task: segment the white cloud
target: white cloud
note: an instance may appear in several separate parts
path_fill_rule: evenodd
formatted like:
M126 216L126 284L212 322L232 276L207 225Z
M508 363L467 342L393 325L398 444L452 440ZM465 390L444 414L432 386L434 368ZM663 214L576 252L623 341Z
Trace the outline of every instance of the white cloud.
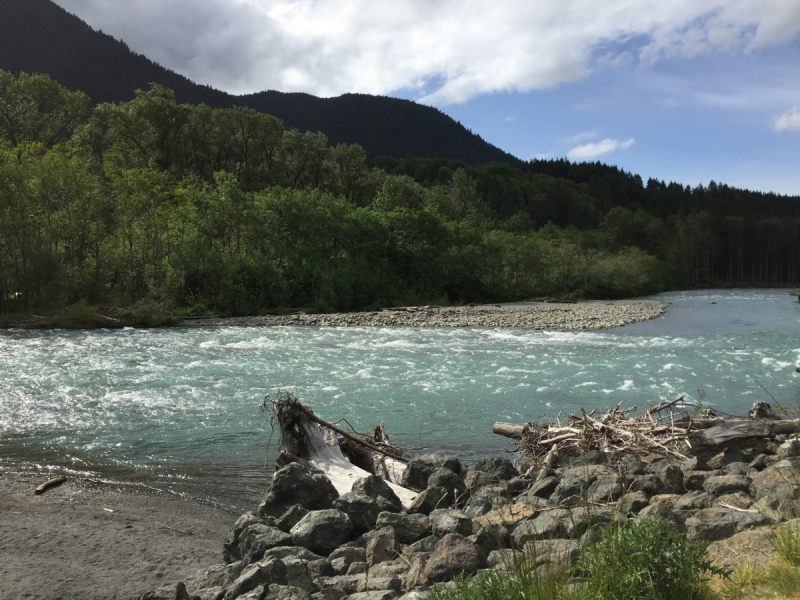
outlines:
M384 94L399 90L416 90L421 101L433 104L459 103L484 92L539 90L582 78L597 68L612 68L633 60L646 64L670 57L690 57L714 51L745 52L792 39L800 30L800 2L778 0L607 0L598 3L579 0L495 0L490 3L480 0L168 0L55 0L58 4L85 19L91 25L124 39L133 49L197 81L237 93L263 90L302 91L324 96L353 92Z
M800 131L800 105L793 107L776 118L774 122L774 128L778 131L784 131L789 130Z
M589 160L614 151L618 149L625 149L633 145L635 140L633 138L623 141L607 138L599 142L587 144L575 147L568 152L566 156L571 160L577 161L582 160Z

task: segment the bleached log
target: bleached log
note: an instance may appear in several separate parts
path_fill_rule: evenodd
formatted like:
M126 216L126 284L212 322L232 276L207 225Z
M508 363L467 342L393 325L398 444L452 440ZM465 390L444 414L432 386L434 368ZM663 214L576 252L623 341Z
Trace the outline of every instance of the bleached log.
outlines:
M496 422L494 425L492 430L494 434L502 435L502 436L514 439L521 439L524 427L525 426L502 422Z

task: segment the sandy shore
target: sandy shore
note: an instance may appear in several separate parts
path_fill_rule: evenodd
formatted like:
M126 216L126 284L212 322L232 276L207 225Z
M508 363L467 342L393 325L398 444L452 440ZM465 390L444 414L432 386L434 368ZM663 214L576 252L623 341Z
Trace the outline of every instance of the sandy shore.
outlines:
M617 300L613 301L588 301L572 303L527 302L453 307L411 307L403 309L387 309L377 312L342 313L334 314L297 314L282 316L269 316L190 319L181 324L186 327L233 326L302 326L361 327L384 326L423 327L508 327L530 329L574 330L605 329L648 320L661 316L666 311L666 304L652 300Z
M51 600L135 599L145 592L180 580L195 569L222 562L222 543L237 516L225 510L154 492L137 486L96 484L74 479L39 496L32 494L35 487L44 481L41 477L3 473L0 481L0 600L32 599Z

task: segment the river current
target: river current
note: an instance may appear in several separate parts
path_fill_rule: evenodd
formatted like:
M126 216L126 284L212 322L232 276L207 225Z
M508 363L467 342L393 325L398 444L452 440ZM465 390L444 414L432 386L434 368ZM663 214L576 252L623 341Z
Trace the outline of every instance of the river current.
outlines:
M68 331L0 331L0 470L68 470L81 477L125 480L250 510L266 489L268 468L277 453L277 431L272 439L269 418L260 411L263 397L287 388L328 421L345 417L355 429L365 432L381 422L397 445L455 454L469 463L502 452L509 441L490 433L495 420L523 423L586 409L605 409L622 402L642 407L685 394L692 399L703 393L705 405L733 414L744 414L757 398L794 407L800 405L800 376L793 367L800 358L800 304L784 290L714 290L666 293L653 297L671 305L664 317L606 331L565 332L491 328L439 329L411 328L235 328Z

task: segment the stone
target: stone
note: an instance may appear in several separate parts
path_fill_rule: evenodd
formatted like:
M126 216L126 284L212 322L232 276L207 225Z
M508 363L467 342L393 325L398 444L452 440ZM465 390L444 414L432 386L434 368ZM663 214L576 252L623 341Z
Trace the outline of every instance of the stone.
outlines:
M533 506L530 504L518 503L499 506L488 513L477 518L473 519L473 531L491 524L512 525L522 520L535 518L541 510L547 507L547 501L539 498L533 498L540 503L538 507Z
M378 515L375 527L379 529L386 527L390 527L394 530L399 542L403 544L412 544L430 534L430 527L429 520L424 515L416 514L400 514L388 512L383 512Z
M242 559L238 547L238 540L240 535L246 528L259 522L258 516L252 512L248 512L239 517L231 530L228 534L223 544L223 560L227 563L231 563Z
M215 587L200 589L190 594L190 598L193 600L224 600L225 588L220 586L221 587Z
M428 480L428 489L441 487L447 490L448 498L451 503L455 503L458 498L463 505L465 500L466 486L463 480L454 472L445 468L440 468L431 475Z
M474 469L488 474L494 479L498 481L508 481L517 476L518 472L513 463L508 459L501 457L495 457L482 460L475 464Z
M366 574L368 571L368 564L365 562L359 562L352 562L347 570L346 575L351 576L351 575Z
M178 582L180 583L163 586L154 591L146 593L140 597L140 600L191 600L191 599L187 592L183 582Z
M621 475L629 479L637 476L646 474L646 465L638 454L629 454L622 457L618 463L618 468Z
M795 438L791 438L781 444L777 450L776 455L779 460L793 458L797 458L800 454L800 442Z
M569 518L566 523L566 535L571 538L576 539L583 535L590 527L602 527L612 522L617 513L610 508L590 506L589 507L581 506L570 511Z
M612 477L617 475L612 469L604 465L587 465L585 466L573 467L563 470L559 483L553 492L549 499L551 504L556 505L566 502L574 503L584 499L589 488L596 480L602 477Z
M292 537L278 528L260 523L256 523L247 527L240 535L238 541L238 554L245 563L249 564L261 559L266 551L272 548L288 545L292 543Z
M750 487L751 481L748 477L739 475L723 475L707 478L704 482L704 487L705 491L715 496L720 496L726 494L737 492L748 492Z
M639 491L635 491L624 494L618 501L618 509L624 514L637 514L649 504L649 497L646 493Z
M769 508L777 513L783 519L790 519L796 517L799 508L798 497L800 493L800 469L796 460L787 459L776 462L753 477L750 490L757 501L768 498Z
M776 455L758 454L749 464L748 474L751 470L761 471L782 459L780 459ZM752 478L754 476L747 474Z
M257 562L244 569L239 577L226 589L225 600L232 600L254 589L260 585L279 584L284 585L286 582L286 569L284 563L279 559L270 557Z
M615 502L624 492L623 486L624 478L619 476L614 477L606 477L597 479L589 488L587 492L588 498L594 502Z
M667 524L672 530L682 533L686 533L685 519L687 511L674 511L671 503L667 502L662 502L652 503L643 509L639 514L637 518L644 519L651 519L660 520Z
M409 551L413 553L431 553L436 547L441 540L441 538L437 536L428 536L408 546Z
M435 487L426 489L419 494L408 508L408 513L413 514L417 513L427 515L437 508L445 508L451 506L452 502L449 497L447 490L442 487Z
M736 475L747 476L749 469L749 463L743 462L734 462L724 466L721 470L721 475Z
M502 487L503 485L510 495L515 496L520 494L530 487L530 480L521 476L516 476L507 481L501 481L500 483Z
M401 477L401 486L416 491L424 491L428 486L428 479L436 470L436 468L417 459L411 459Z
M275 521L275 526L279 529L287 533L306 515L310 512L308 509L300 505L294 505L287 510L282 516Z
M319 559L308 561L307 566L308 573L312 580L321 577L334 575L334 573L330 563L325 559Z
M334 509L312 511L293 527L290 533L294 544L308 549L318 554L326 556L350 538L353 531L353 525L349 517L344 512Z
M747 462L744 453L740 450L736 448L728 447L708 460L707 463L709 469L714 470L720 470L726 465L735 462Z
M372 475L355 481L351 489L351 493L359 493L374 499L380 507L380 512L401 512L403 508L402 502L385 480L375 475Z
M264 554L264 558L277 558L282 560L285 558L295 558L307 561L320 560L322 557L305 548L297 546L279 546L267 550Z
M353 524L354 530L358 535L374 528L376 522L381 509L377 501L373 498L358 492L351 491L334 500L333 507L347 515Z
M450 509L438 509L431 512L429 516L429 520L433 535L444 537L446 535L452 533L457 533L465 537L473 534L473 527L472 520L461 511Z
M463 469L464 474L466 471L461 463L457 458L453 456L435 453L429 453L418 457L419 461L430 466L435 467L435 469L445 468L457 474L461 474Z
M204 589L217 588L222 589L232 583L240 575L241 570L244 566L240 561L232 565L226 564L221 564L198 570L185 579L184 583L188 593L191 596L197 595L200 589ZM235 565L233 569L230 568Z
M311 511L323 510L332 508L333 502L339 495L330 480L323 474L319 472L312 472L297 462L289 464L275 472L271 486L263 501L258 508L258 514L262 517L272 516L279 519L290 507L298 504Z
M733 506L733 507L745 510L749 509L754 503L754 499L744 492L733 492L735 493L726 494L714 499L711 505L712 507L719 506Z
M713 471L688 471L684 473L683 485L686 491L704 491L705 480L719 475L721 471L715 470Z
M395 592L391 590L374 590L376 591L360 592L343 597L342 600L393 600L396 596Z
M508 529L501 525L491 524L481 528L477 533L467 537L480 549L482 556L486 555L492 551L503 548L510 547L511 541L510 535Z
M307 600L308 596L305 589L297 586L289 585L276 585L274 584L269 586L268 590L268 594L266 597L262 594L256 595L253 596L252 600L259 600L264 597L267 600ZM239 599L243 600L249 596L244 596Z
M350 547L340 547L333 551L330 555L328 559L335 574L340 575L346 574L351 564L355 562L361 562L366 563L366 549Z
M556 564L571 565L578 561L580 554L580 546L573 540L566 540L555 539L551 540L542 540L527 542L524 548L525 554L531 559L535 560L536 565L541 565L547 563Z
M433 597L430 591L419 589L414 589L399 597L398 600L433 600Z
M470 574L475 573L480 567L480 560L477 547L459 534L449 534L444 536L427 561L424 572L425 576L432 582L440 582L448 580L463 572Z
M425 569L429 556L426 554L416 554L411 557L409 569L404 578L402 589L407 592L411 591L415 587L426 585L429 581L425 574Z
M701 491L692 491L680 497L674 505L674 509L679 510L699 510L705 508L709 508L712 504L714 500L714 495Z
M643 475L634 476L628 479L628 490L642 492L649 496L653 496L661 494L665 487L661 479L656 476L651 474Z
M387 560L369 567L368 571L369 577L398 578L404 579L409 569L409 563L404 560Z
M384 561L396 559L400 555L401 549L400 544L392 527L384 527L376 532L376 534L370 541L366 549L366 562L370 567Z
M688 471L705 471L710 470L704 458L699 456L695 456L683 461L682 461L680 466L681 470L685 473Z
M646 472L657 477L660 481L662 485L657 493L671 493L680 494L685 491L684 473L679 466L667 460L663 460L651 464L646 467Z
M772 409L771 405L763 401L755 401L748 413L748 418L754 419L781 420L783 417L778 413Z
M473 493L467 501L464 507L464 513L471 518L476 518L490 512L494 506L494 504L500 500L508 501L511 497L508 491L502 487L494 486L486 486Z
M286 577L287 585L298 588L306 592L313 592L317 591L313 583L313 579L308 568L308 562L301 559L293 558L282 559L286 568Z
M515 548L523 548L528 541L534 541L543 539L562 538L566 536L567 532L567 526L570 516L570 511L563 509L559 509L542 513L534 519L522 521L515 526L511 536Z
M513 570L512 565L518 564L520 561L524 560L525 555L523 551L511 549L498 549L490 552L486 559L486 563L489 568L494 569L501 568L505 570Z
M548 499L555 490L559 483L559 479L553 476L549 476L536 482L527 490L518 497L517 501L523 502L522 497L536 497L544 499Z
M496 480L488 474L477 470L472 469L466 472L464 479L465 485L470 492L474 494L478 490L486 486L495 484Z
M686 520L687 536L691 539L696 539L708 541L715 541L728 538L745 529L768 523L769 518L759 513L736 511L728 508L716 507L714 508L702 509Z

